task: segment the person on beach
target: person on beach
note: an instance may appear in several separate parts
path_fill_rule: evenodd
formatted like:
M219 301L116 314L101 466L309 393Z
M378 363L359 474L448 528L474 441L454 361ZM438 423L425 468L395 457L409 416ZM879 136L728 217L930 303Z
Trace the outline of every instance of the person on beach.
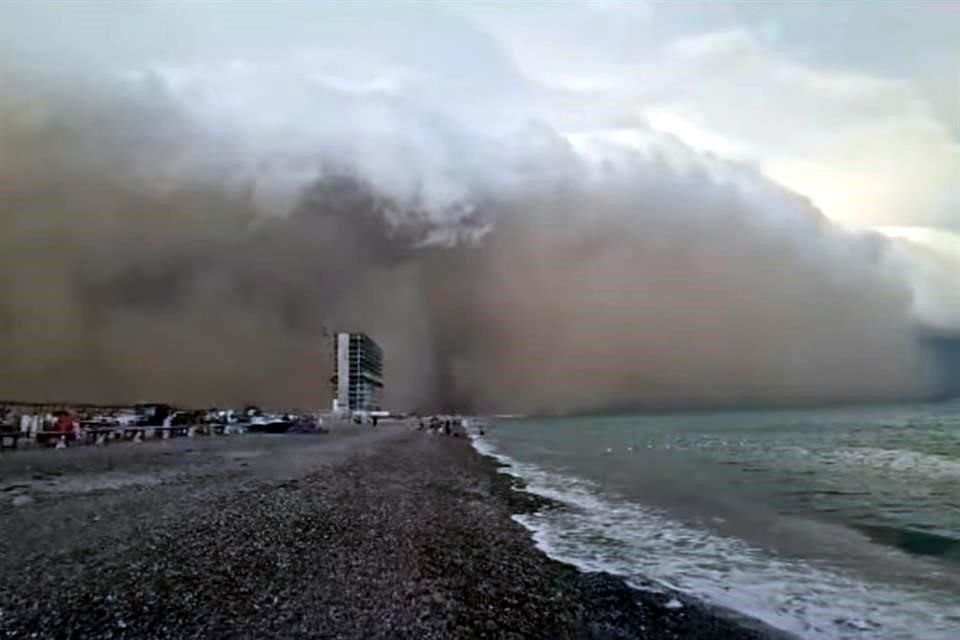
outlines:
M53 431L63 434L71 433L74 431L75 425L73 420L70 415L65 412L61 412L57 416Z
M59 411L55 413L55 421L52 430L57 433L59 438L61 438L65 441L73 441L76 437L76 423L72 416L67 411Z

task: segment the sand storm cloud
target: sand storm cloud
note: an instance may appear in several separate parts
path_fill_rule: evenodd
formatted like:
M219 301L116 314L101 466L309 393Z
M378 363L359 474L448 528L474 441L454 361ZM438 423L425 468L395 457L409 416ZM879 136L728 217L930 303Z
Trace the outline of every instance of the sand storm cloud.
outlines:
M330 371L326 330L342 327L368 331L385 345L390 402L401 408L567 412L660 407L812 403L925 395L925 363L915 344L912 288L885 238L837 229L806 200L773 184L752 168L705 156L654 130L564 132L518 98L509 73L468 87L431 77L429 93L407 90L423 80L414 72L333 78L314 58L301 54L260 64L209 59L110 73L101 61L84 62L84 74L55 69L38 57L3 69L0 111L0 330L0 396L106 401L161 399L193 404L240 402L301 406L326 405ZM476 105L517 106L500 118ZM460 104L468 91L476 91L474 104Z

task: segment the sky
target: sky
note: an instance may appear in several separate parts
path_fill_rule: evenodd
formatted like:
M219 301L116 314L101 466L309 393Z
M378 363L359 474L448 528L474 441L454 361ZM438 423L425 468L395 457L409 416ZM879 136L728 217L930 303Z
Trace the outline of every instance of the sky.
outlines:
M10 390L18 393L139 397L153 389L191 400L211 396L309 403L319 372L300 360L330 324L362 325L385 341L403 378L395 402L413 405L441 395L448 405L572 411L637 406L810 402L922 395L923 358L908 345L915 327L960 328L960 29L960 2L598 2L463 2L405 3L11 2L0 5L0 152L0 186L13 196L1 207L9 260L20 269L0 282L15 300L37 290L52 292L40 302L10 304L5 311ZM558 353L556 373L531 384L531 362ZM351 269L370 287L344 292L332 274ZM41 267L27 265L25 256L53 247L63 259ZM392 325L370 317L386 298L401 308ZM207 300L230 312L223 331L208 325ZM163 353L170 365L132 374L137 360ZM296 300L312 312L277 313L277 296ZM277 369L292 361L296 380L273 386ZM237 263L234 253L269 249L273 257ZM86 360L103 381L78 380L79 360ZM233 352L227 369L195 364ZM371 211L362 215L330 203L339 198ZM867 360L875 361L876 378L856 380ZM342 195L343 174L365 195ZM623 364L608 344L630 345ZM254 374L235 362L270 362ZM595 243L594 258L580 262L583 244ZM491 306L512 319L487 318ZM192 365L194 381L175 374Z
M224 65L255 65L293 53L306 65L308 58L354 57L356 70L336 69L342 74L378 79L388 91L431 82L430 75L496 99L509 94L569 130L622 129L646 125L674 134L691 146L752 164L776 181L807 196L835 221L858 226L931 226L958 231L956 179L960 170L960 42L955 36L960 20L960 2L664 2L587 0L582 2L357 4L292 2L248 3L227 10L219 3L179 2L8 3L0 37L41 58L66 54L75 65L92 59L121 72L165 67L170 73L215 59Z
M479 5L478 14L519 67L542 84L577 93L582 100L604 95L610 102L609 123L618 128L643 121L674 134L692 146L755 165L773 179L809 197L835 221L858 226L930 225L958 230L956 179L960 172L960 44L954 35L960 22L960 3L823 2L659 3L626 2L578 3L560 11L551 3L512 9Z

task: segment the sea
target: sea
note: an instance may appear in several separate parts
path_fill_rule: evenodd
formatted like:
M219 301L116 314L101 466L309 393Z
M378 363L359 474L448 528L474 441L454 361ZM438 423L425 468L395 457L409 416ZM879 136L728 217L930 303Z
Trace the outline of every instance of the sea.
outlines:
M538 546L549 555L588 571L608 571L639 587L671 588L760 620L802 638L840 640L960 640L960 402L821 409L533 419L501 419L489 422L484 435L474 435L474 447L506 464L501 471L523 478L529 491L552 500L555 505L515 518L531 531Z

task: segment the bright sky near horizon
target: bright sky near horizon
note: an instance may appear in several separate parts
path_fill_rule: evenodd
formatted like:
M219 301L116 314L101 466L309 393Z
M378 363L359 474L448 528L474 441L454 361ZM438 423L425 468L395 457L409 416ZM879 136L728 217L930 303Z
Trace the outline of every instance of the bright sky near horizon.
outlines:
M960 2L830 2L826 0L805 2L662 3L650 2L580 2L561 9L552 3L513 9L479 7L474 10L521 69L547 86L577 92L585 100L601 96L612 103L611 120L625 128L643 120L655 128L672 133L691 146L754 165L775 180L811 198L832 219L850 226L929 226L960 231L960 36Z

